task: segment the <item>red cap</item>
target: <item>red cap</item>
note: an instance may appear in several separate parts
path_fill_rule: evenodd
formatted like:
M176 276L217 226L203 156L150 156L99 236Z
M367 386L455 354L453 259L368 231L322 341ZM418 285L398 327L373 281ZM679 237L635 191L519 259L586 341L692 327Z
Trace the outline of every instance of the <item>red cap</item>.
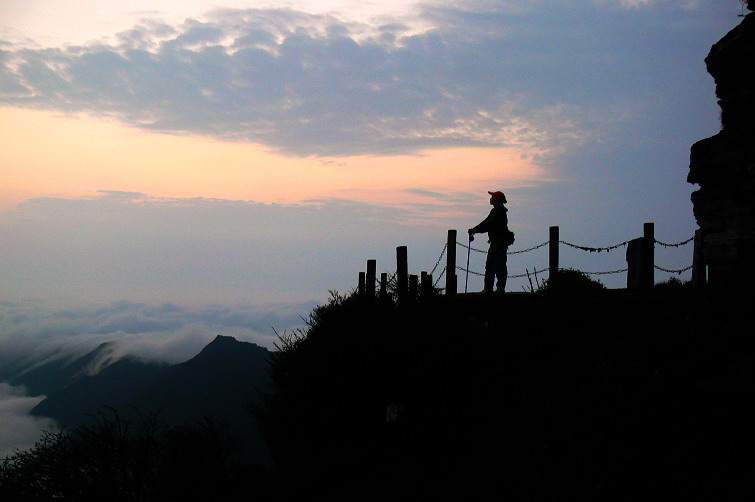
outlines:
M494 198L498 199L505 203L507 202L505 195L500 191L490 192L491 191L487 192Z

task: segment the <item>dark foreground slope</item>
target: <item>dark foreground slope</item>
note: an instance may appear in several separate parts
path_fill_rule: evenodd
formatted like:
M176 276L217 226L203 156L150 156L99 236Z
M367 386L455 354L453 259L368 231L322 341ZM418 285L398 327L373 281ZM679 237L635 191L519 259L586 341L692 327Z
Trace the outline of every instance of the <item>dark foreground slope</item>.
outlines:
M748 325L749 305L742 297L698 297L678 292L666 295L518 296L449 300L445 297L404 309L339 298L313 312L308 336L291 340L274 361L272 373L274 387L263 422L278 472L280 497L309 496L367 500L440 500L452 495L473 498L492 490L496 497L517 500L561 500L566 499L641 500L650 498L728 500L755 495L751 482L755 461L754 397L755 379L755 343Z

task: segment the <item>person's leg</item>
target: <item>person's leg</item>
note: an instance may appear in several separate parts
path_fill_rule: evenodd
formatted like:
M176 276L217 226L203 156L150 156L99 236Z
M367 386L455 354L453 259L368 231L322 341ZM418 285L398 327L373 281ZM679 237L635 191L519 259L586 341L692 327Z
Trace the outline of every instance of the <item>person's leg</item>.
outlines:
M497 278L497 291L503 292L505 289L507 278L507 263L506 246L499 244L491 244L488 257L491 261L491 264Z
M506 287L507 279L507 258L504 249L503 253L503 257L500 263L497 273L498 278L497 287L497 291L504 292Z
M484 287L484 292L493 292L495 283L496 273L495 261L493 253L493 246L491 246L488 252L485 268Z

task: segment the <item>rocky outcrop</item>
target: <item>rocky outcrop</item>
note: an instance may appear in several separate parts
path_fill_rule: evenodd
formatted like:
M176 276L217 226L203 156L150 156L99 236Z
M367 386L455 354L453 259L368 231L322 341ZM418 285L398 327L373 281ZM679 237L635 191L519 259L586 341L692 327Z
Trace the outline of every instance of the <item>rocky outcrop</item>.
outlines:
M703 256L708 269L709 284L723 288L735 288L755 282L755 14L750 13L732 30L713 46L705 61L709 72L715 80L718 102L721 108L721 131L715 135L697 142L692 146L688 182L698 184L701 188L692 194L695 217L703 235ZM748 9L755 10L755 0L746 3Z

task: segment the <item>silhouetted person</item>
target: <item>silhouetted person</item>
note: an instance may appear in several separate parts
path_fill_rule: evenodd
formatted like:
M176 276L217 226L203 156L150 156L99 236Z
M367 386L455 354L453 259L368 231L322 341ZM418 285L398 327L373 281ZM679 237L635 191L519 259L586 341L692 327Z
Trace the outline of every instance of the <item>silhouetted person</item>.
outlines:
M484 292L493 292L495 280L497 276L497 292L504 292L507 279L507 249L509 244L508 239L508 224L507 209L504 205L507 201L505 196L501 191L490 192L490 203L493 207L486 219L476 226L468 230L471 242L475 233L488 233L489 248L485 268Z

